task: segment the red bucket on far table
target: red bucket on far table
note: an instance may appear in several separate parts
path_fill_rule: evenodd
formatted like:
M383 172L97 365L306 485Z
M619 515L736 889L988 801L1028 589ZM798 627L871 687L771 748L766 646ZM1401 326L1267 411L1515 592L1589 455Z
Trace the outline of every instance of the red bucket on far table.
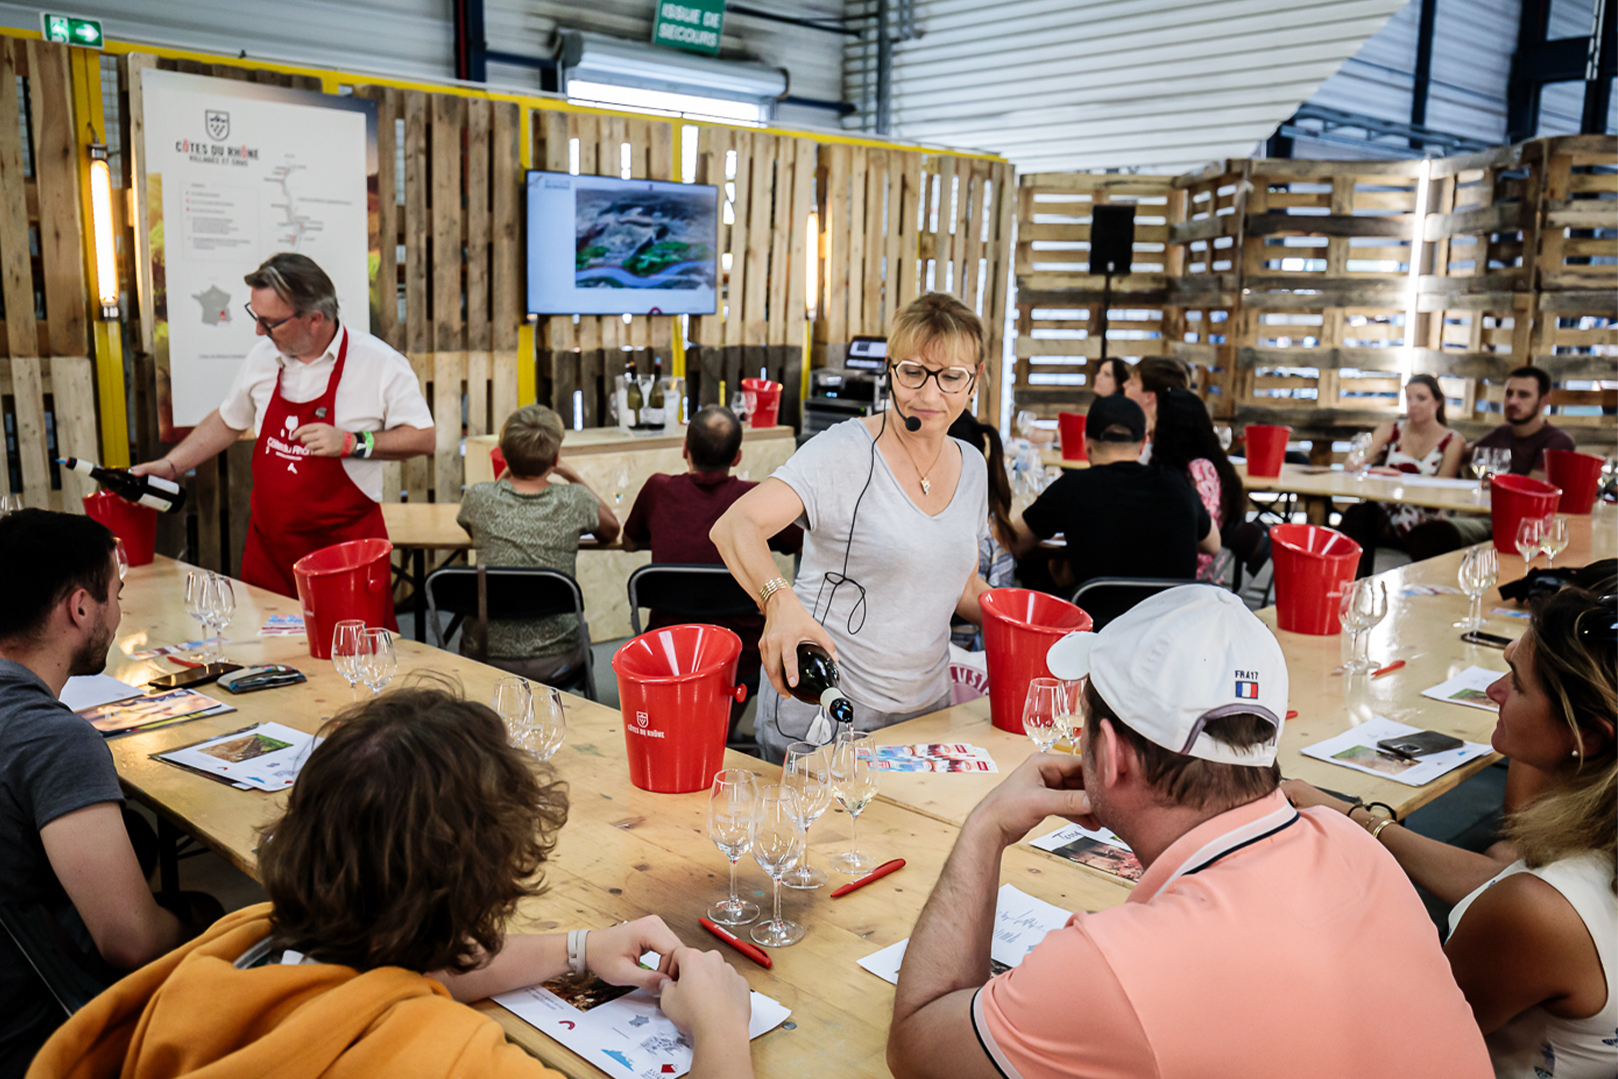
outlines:
M330 659L333 632L338 622L351 619L363 620L367 628L387 627L392 621L391 568L392 545L388 540L368 538L336 544L313 552L298 560L293 566L298 595L302 606L305 633L311 657L318 659Z
M506 472L508 465L502 450L498 445L489 450L493 477L496 481Z
M762 379L748 378L741 380L743 400L749 419L749 426L756 428L767 428L777 425L781 395L783 388L782 384Z
M1258 477L1279 477L1284 462L1287 444L1292 428L1285 426L1259 425L1247 425L1244 430L1248 475Z
M1517 555L1516 536L1520 521L1525 518L1542 518L1555 512L1563 493L1560 487L1529 477L1512 474L1501 474L1490 478L1491 513L1494 543L1497 551Z
M1023 713L1029 682L1035 677L1052 677L1045 658L1050 645L1070 632L1089 630L1093 625L1091 617L1079 607L1046 593L1017 588L1001 588L982 593L981 601L992 723L997 729L1023 734Z
M83 497L83 503L86 514L104 525L123 542L129 565L136 566L149 564L154 560L157 512L151 508L131 502L109 491L99 491Z
M1599 490L1601 470L1605 459L1594 455L1559 449L1547 449L1544 454L1544 464L1548 483L1563 489L1558 511L1567 514L1583 515L1591 513Z
M1086 416L1082 414L1059 412L1058 417L1059 430L1062 444L1062 455L1064 460L1087 461L1085 444Z
M722 767L732 703L746 698L746 687L735 684L742 641L730 629L704 624L683 624L650 631L626 642L613 656L612 665L619 688L631 782L640 789L667 794L705 790Z
M1316 635L1331 635L1340 633L1340 605L1342 593L1355 577L1363 549L1356 543L1336 530L1308 524L1288 523L1274 526L1270 529L1278 629Z

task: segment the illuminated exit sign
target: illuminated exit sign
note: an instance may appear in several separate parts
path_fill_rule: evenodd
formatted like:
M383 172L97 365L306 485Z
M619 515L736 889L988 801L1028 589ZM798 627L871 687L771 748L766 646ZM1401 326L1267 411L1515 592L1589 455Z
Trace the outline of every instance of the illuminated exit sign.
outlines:
M104 39L101 21L54 13L42 13L42 31L46 41L97 49L103 48Z

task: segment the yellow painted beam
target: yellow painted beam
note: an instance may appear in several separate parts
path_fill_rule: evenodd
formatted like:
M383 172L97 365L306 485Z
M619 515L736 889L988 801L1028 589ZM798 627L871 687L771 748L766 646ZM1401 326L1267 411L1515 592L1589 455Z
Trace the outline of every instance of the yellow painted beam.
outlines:
M522 407L537 402L537 379L536 322L526 316L527 298L524 294L522 307L524 314L518 329L518 406ZM521 190L526 198L526 171L532 167L532 110L530 105L519 101L519 161L525 184Z
M88 147L94 139L105 140L99 53L74 47L70 52L70 68L75 125L77 134L83 245L88 290L84 300L90 307L101 438L101 462L109 467L129 466L129 432L120 321L102 321L98 303L92 300L98 290L93 213L91 206Z

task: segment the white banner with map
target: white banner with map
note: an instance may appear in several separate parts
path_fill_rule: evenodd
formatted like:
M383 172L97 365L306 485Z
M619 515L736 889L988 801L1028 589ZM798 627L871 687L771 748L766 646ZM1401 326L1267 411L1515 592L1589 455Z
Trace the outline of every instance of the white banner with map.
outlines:
M243 276L275 252L297 251L317 261L334 282L343 319L350 327L369 331L376 162L375 103L364 99L149 69L142 71L146 196L150 219L149 235L160 408L164 439L199 422L222 400L256 337Z

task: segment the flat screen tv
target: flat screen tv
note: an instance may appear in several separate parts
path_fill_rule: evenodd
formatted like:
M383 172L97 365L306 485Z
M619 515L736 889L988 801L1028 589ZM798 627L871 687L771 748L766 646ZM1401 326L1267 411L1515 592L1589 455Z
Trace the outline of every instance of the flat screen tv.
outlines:
M718 286L718 194L716 186L531 171L527 174L527 251L528 313L536 315L715 314Z

